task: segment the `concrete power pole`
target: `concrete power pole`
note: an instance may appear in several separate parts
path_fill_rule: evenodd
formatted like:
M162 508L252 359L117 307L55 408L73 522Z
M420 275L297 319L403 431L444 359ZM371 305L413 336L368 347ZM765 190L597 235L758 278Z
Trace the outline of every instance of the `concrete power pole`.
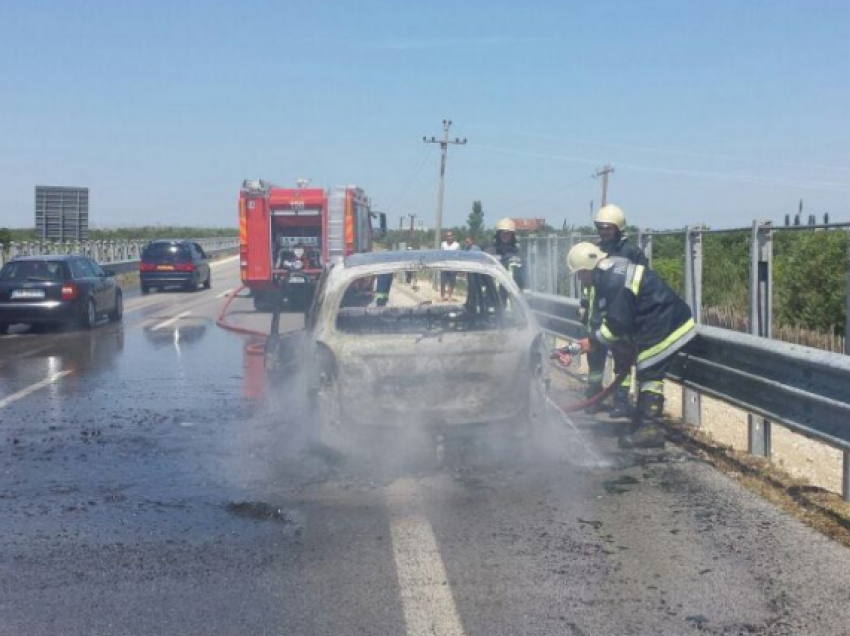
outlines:
M467 143L467 138L462 139L456 138L452 141L449 140L449 130L452 124L451 120L443 120L443 137L441 141L432 136L431 138L423 137L424 143L439 143L441 147L441 162L435 232L435 241L434 248L439 249L441 245L442 217L443 210L444 188L444 183L447 155L448 144L463 145Z
M594 177L602 177L602 188L601 203L600 207L604 207L607 203L608 179L610 174L614 172L613 166L606 165L594 174Z

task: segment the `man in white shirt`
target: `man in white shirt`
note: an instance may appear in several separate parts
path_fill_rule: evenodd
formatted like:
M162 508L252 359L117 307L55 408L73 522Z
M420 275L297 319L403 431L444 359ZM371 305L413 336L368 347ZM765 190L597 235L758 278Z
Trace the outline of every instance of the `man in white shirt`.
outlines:
M453 271L443 271L441 274L441 300L444 302L454 301L453 295L455 286L456 277L457 273ZM453 231L449 230L444 233L444 240L441 245L441 250L455 251L460 249L460 245L456 240Z

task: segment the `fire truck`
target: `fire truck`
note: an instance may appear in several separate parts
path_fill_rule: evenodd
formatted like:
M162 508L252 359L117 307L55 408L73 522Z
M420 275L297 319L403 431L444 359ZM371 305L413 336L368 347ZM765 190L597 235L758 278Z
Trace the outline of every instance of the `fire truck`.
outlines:
M338 261L353 253L371 251L373 238L372 219L379 218L382 232L386 229L386 215L372 212L369 200L361 188L354 186L340 186L327 190L307 187L305 182L299 180L297 188L282 188L262 180L245 180L239 198L240 266L242 284L250 289L256 310L264 311L273 310L279 298L288 306L303 307L310 302L317 281L325 266Z

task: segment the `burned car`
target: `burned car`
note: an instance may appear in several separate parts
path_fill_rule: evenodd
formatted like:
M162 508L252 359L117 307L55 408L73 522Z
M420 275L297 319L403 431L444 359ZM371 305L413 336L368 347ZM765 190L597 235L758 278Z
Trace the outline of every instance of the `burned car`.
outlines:
M340 450L350 450L369 431L384 435L413 427L440 435L463 428L496 427L516 437L527 437L545 409L544 335L512 278L494 258L482 252L451 252L434 250L356 254L327 270L321 279L312 305L306 316L305 358L311 361L310 383L321 441ZM410 285L408 273L413 271L419 281L433 281L446 271L456 278L455 297L444 302L428 284Z

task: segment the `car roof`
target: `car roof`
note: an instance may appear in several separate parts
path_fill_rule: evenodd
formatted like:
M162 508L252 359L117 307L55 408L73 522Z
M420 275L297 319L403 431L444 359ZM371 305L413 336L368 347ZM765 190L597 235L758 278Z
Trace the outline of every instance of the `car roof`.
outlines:
M359 253L344 258L344 268L377 265L384 265L396 263L408 263L413 259L426 266L445 261L456 261L478 264L493 264L493 257L482 251L440 250L430 249L432 250L402 250Z
M159 244L187 244L194 243L194 241L187 239L156 239L149 242L148 245Z

